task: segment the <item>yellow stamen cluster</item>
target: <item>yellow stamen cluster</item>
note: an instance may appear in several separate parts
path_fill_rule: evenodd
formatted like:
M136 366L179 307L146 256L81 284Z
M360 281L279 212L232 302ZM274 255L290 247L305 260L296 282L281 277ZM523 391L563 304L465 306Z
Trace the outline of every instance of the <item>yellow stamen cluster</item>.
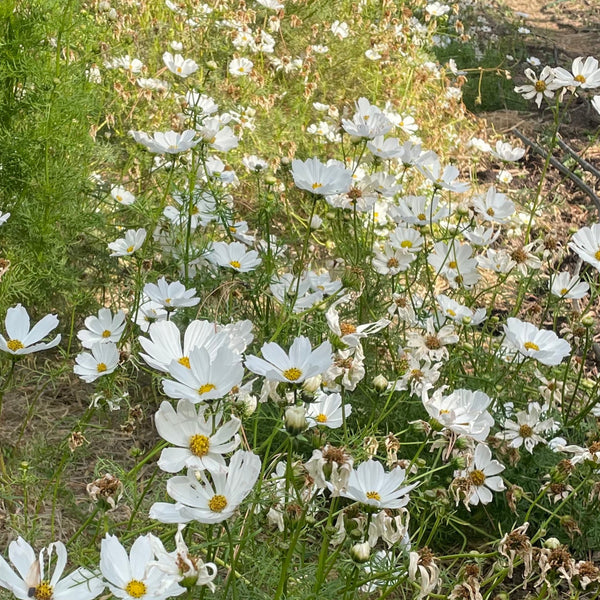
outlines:
M23 343L19 340L15 339L12 339L7 342L7 346L10 351L15 352L23 348L25 348L24 347Z
M43 580L35 589L33 596L36 600L52 600L53 594L53 589L48 580Z
M210 383L206 383L201 386L198 390L198 395L202 395L211 391L217 387L215 385Z
M229 264L234 268L238 269L241 267L241 263L240 262L236 260L231 260Z
M476 469L472 471L471 471L469 475L469 477L472 483L476 486L482 486L486 478L485 474L480 470Z
M209 501L208 504L209 509L213 512L217 512L219 513L223 511L227 506L227 499L223 495L217 494L212 497Z
M210 446L210 438L200 434L196 434L190 437L189 444L190 450L195 456L202 457L208 454Z
M302 375L302 371L299 369L294 367L283 371L283 376L290 381L297 381Z
M375 491L370 491L366 493L366 497L369 499L373 499L379 501L381 500L381 497L379 493Z
M322 413L321 413L317 415L315 419L318 423L326 423L327 421L328 420L326 415Z
M111 331L109 330L104 330L102 333L102 337L105 338L109 338L111 335Z
M184 366L189 369L190 367L191 369L189 357L185 356L184 356L178 359L178 363Z
M107 371L107 367L105 363L100 362L100 363L97 364L97 372L100 373L105 372Z
M142 582L138 580L132 580L126 585L125 590L127 594L134 598L140 598L147 593L147 589L146 585Z
M533 342L529 341L528 341L524 343L524 347L528 350L540 351L539 350L539 346Z

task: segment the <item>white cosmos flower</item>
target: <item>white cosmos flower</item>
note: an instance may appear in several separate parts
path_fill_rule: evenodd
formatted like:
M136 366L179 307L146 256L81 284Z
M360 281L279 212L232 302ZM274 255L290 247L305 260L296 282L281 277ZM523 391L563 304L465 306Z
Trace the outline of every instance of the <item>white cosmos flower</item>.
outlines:
M519 160L523 157L525 153L525 149L518 147L514 147L508 142L503 142L500 140L496 142L495 150L490 151L492 155L501 160L509 162L515 162Z
M163 401L155 416L156 429L161 437L176 447L163 449L158 464L162 470L171 473L176 473L185 467L191 468L195 470L216 469L225 464L223 454L233 452L241 442L237 432L241 424L240 420L234 417L221 426L222 413L205 416L202 408L198 411L193 403L186 399L179 399L176 412L169 402Z
M316 401L306 405L306 418L310 426L324 426L333 429L341 427L345 418L351 414L352 407L348 404L343 405L340 393L327 394L321 391L316 396Z
M97 343L91 347L91 353L79 353L75 360L77 364L74 367L74 373L86 382L91 383L100 377L114 372L119 362L119 352L115 343L111 342L105 343Z
M254 250L247 251L245 244L238 242L227 243L225 242L214 242L210 248L210 253L206 255L207 260L221 267L232 269L238 272L249 272L253 270L261 264L262 259L258 257L258 252Z
M263 359L253 355L247 356L245 364L249 370L265 377L269 380L298 384L309 378L323 373L332 365L332 348L329 341L325 341L313 351L310 340L303 336L295 338L289 350L289 355L275 342L265 343L261 349Z
M38 557L32 548L23 538L19 537L16 541L10 543L8 553L11 561L19 574L15 573L6 560L0 556L0 585L20 600L92 600L105 590L105 583L95 574L84 568L79 568L65 577L61 579L67 562L67 552L64 544L58 541L41 550ZM56 560L52 576L49 575L50 564L53 559Z
M350 473L346 490L340 492L341 496L354 500L363 504L380 508L398 509L406 505L409 500L409 492L419 484L413 484L402 487L405 477L405 470L397 466L387 474L380 463L371 459L362 463Z
M134 542L128 555L116 536L107 534L101 543L100 560L100 569L113 595L124 600L130 600L134 598L146 600L165 600L173 596L178 596L185 592L185 588L178 585L177 581L179 577L169 575L152 564L156 560L150 536L140 536Z
M152 324L166 319L169 313L162 307L162 305L151 300L147 296L143 295L135 319L136 324L137 324L143 332L147 332Z
M372 266L375 271L380 274L393 276L408 269L412 263L416 258L415 254L401 248L396 248L390 242L386 242L382 248L374 248L374 255L372 261Z
M446 318L464 325L480 325L486 318L486 309L482 308L478 309L474 312L470 309L445 295L441 294L435 297L441 310L438 316L438 323L443 324Z
M7 222L7 221L11 215L12 214L8 212L4 213L3 214L0 210L0 225L2 225Z
M504 345L510 350L515 350L523 356L533 358L546 365L557 366L571 351L571 345L565 340L560 338L551 330L538 329L535 325L515 318L508 318L507 323L504 327L505 338Z
M77 335L84 348L90 349L97 343L105 343L109 342L118 343L125 328L125 313L120 309L114 316L109 308L101 308L98 312L98 316L88 316L85 320L84 324L87 329L80 330Z
M351 136L373 139L389 132L394 127L392 123L379 108L373 105L365 98L361 97L356 103L356 111L352 120L342 119L342 127Z
M125 205L129 205L133 204L135 200L135 196L124 188L120 186L113 186L111 190L111 194L112 198L121 204Z
M239 450L231 457L230 466L208 471L190 472L185 476L177 476L167 481L167 494L177 502L174 504L158 502L150 508L150 518L166 523L186 523L193 521L210 524L219 523L231 517L241 503L253 489L261 469L261 459L252 452Z
M323 196L346 193L350 189L352 182L352 175L340 161L330 161L326 164L321 163L316 157L303 161L296 159L292 161L292 174L295 185L299 188L314 194Z
M185 59L179 54L173 55L169 52L165 52L163 55L163 61L168 69L173 73L183 78L186 78L194 73L198 70L198 65L193 59Z
M445 388L437 389L429 399L425 392L422 399L424 407L430 416L448 429L459 435L464 435L483 442L489 434L490 429L494 424L494 419L487 410L492 400L488 395L481 391L473 391L465 389L458 389L447 396L442 395Z
M544 97L550 99L554 97L554 91L561 87L560 83L556 81L554 73L551 67L545 66L540 74L539 79L533 70L529 68L525 69L525 76L532 83L515 87L514 91L520 94L526 99L530 99L535 98L535 102L539 108Z
M581 299L589 292L589 285L585 282L581 281L578 276L572 276L566 271L558 274L551 278L550 283L550 287L551 293L561 298L570 299Z
M422 162L416 166L422 174L433 183L434 187L451 191L458 193L463 193L469 190L470 184L466 182L458 182L457 179L460 173L459 169L453 165L448 165L442 168L439 158L436 156L431 160Z
M535 446L539 443L546 443L546 441L540 434L552 430L555 421L552 418L541 421L540 419L543 409L537 402L532 402L528 404L527 410L520 411L515 414L516 421L506 420L504 423L504 431L496 433L496 438L509 441L509 446L513 448L518 448L524 445L527 451L532 453Z
M178 133L174 131L160 132L155 132L151 138L147 133L140 131L129 131L136 142L141 143L151 152L159 154L176 154L187 151L196 145L200 139L195 139L196 131L191 129Z
M504 223L515 213L515 205L511 200L507 199L505 195L496 191L495 186L490 186L485 195L476 195L473 200L474 209L484 220L496 223Z
M189 358L190 352L197 347L203 347L213 356L221 346L228 346L230 339L226 333L218 330L213 322L194 320L188 326L184 334L183 349L181 343L181 333L176 324L171 321L161 321L150 325L149 329L150 339L140 336L139 341L147 354L139 353L146 362L151 367L164 372L169 372L169 367L174 360L187 367L190 365Z
M561 67L557 67L553 69L556 83L561 86L568 87L578 87L582 89L592 89L600 87L600 70L597 58L591 57L586 58L584 63L583 57L578 57L573 60L572 67L572 73Z
M49 342L41 342L50 332L58 326L58 318L54 315L47 315L31 328L30 323L30 319L27 311L20 303L18 305L7 310L5 321L6 338L0 334L0 350L15 355L22 355L40 351L55 347L60 343L61 335L57 335L54 339Z
M581 259L600 271L600 223L588 227L584 227L578 230L572 237L572 241L568 243L568 247L578 254Z
M145 294L149 299L162 305L168 311L176 308L196 306L200 301L200 298L195 297L196 290L194 287L187 290L181 282L177 281L167 284L166 279L163 277L157 281L157 284L149 283L145 285L143 290Z
M179 581L184 580L191 580L195 582L195 585L206 585L213 593L217 587L212 583L217 574L217 566L213 563L204 563L200 556L194 556L190 555L188 547L183 538L182 532L186 525L181 524L178 527L175 537L176 549L172 552L167 552L160 538L153 535L149 535L152 548L157 560L151 564L164 573L173 576L177 577Z
M241 58L236 58L231 61L228 69L229 73L235 77L241 77L249 75L252 71L254 64L251 60L243 57Z
M597 95L593 97L591 101L592 107L596 110L599 115L600 113L600 95Z
M240 385L244 373L240 355L232 350L227 346L221 346L213 355L205 347L196 347L189 352L189 367L174 359L169 367L169 372L177 381L163 379L163 388L166 395L174 399L186 398L195 403L221 398L227 394L235 387Z
M135 230L131 229L126 231L124 238L120 238L108 244L108 248L113 251L110 255L111 256L119 257L132 255L135 251L141 248L146 238L146 230L142 228Z
M437 222L449 215L449 210L445 207L440 206L440 197L436 194L433 199L422 196L406 196L400 199L397 206L390 207L390 214L396 223L400 224L404 223L414 225L426 225Z
M498 476L505 468L502 464L497 461L492 459L492 453L488 446L480 443L476 447L473 458L473 464L467 469L460 472L460 476L468 479L472 486L471 494L468 500L470 505L487 504L491 502L493 498L492 492L498 492L504 490L505 486L502 478Z

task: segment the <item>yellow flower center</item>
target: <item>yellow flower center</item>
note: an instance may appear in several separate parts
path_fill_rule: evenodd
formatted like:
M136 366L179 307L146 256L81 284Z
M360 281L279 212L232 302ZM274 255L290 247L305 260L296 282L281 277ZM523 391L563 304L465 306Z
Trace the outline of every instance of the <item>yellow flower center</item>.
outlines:
M219 513L223 511L227 506L227 499L222 495L216 494L209 500L208 505L209 509L213 512L217 512Z
M457 262L455 261L450 261L448 264L449 268L454 269L458 268L457 267Z
M109 330L104 330L102 333L102 337L105 338L109 338L111 335L111 331Z
M23 343L19 340L15 339L12 339L7 342L7 346L10 351L15 352L23 348L25 348L24 347Z
M420 213L417 215L417 219L421 221L425 221L426 219L426 215L424 213Z
M524 347L528 350L530 350L539 351L539 346L536 344L530 341L528 341L524 343Z
M178 73L181 73L182 72L182 68L181 67L177 67L176 69Z
M97 372L100 373L107 371L107 367L105 363L101 362L97 364Z
M534 86L536 91L539 92L544 92L546 89L546 83L543 81L540 80L536 82Z
M244 73L244 67L239 67L238 70L240 73Z
M523 438L527 438L532 437L533 433L533 428L526 424L522 424L519 428L519 436Z
M600 260L600 248L599 248L594 255L594 256L596 260Z
M584 83L586 82L586 78L582 75L580 74L576 76L575 75L574 80L580 83Z
M409 240L403 240L400 245L403 248L411 248L413 247L413 243Z
M190 362L189 357L185 356L184 356L179 359L178 358L178 363L184 366L189 369L190 368Z
M456 312L455 311L451 309L447 309L447 314L453 317L456 316Z
M326 423L327 421L327 417L325 414L321 413L317 415L318 416L314 419L319 423Z
M564 296L565 295L567 294L569 290L567 288L563 288L560 290L560 294Z
M373 499L379 501L381 500L381 497L379 493L375 491L370 491L366 493L366 497L369 499Z
M126 250L127 253L133 253L134 250L134 246L129 246Z
M495 214L495 212L493 208L491 207L486 210L488 211L486 211L489 216L494 216Z
M471 471L469 475L469 477L472 483L476 486L482 486L486 478L485 474L480 470L476 469L472 471Z
M387 262L387 267L390 268L394 268L399 266L399 262L395 257L391 257Z
M146 585L142 582L138 580L132 580L126 585L125 590L131 597L136 598L140 598L146 594L147 590Z
M171 298L166 298L164 301L165 304L171 304L172 300Z
M47 580L42 580L38 586L34 588L33 597L37 600L52 600L53 593L53 589Z
M314 190L318 189L322 187L322 184L316 182L312 184L312 189Z
M116 195L116 199L118 202L122 202L123 201L123 197L120 195Z
M283 376L290 381L297 381L302 375L302 371L299 369L294 367L283 371Z
M210 445L210 438L200 434L196 434L191 436L189 442L189 446L191 451L195 456L202 457L208 454Z
M210 383L206 383L201 386L198 390L198 395L202 395L211 391L217 387L215 385Z
M235 268L238 269L241 267L241 263L239 261L235 260L229 262L230 265Z

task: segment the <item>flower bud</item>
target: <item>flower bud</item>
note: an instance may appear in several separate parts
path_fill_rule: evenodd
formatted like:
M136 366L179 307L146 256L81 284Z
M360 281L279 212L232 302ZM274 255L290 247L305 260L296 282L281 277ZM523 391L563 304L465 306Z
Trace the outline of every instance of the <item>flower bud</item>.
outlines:
M304 406L291 406L285 412L285 426L287 431L292 435L298 435L306 429L308 424L306 418Z
M350 550L350 554L353 560L358 563L364 563L368 561L370 557L371 552L371 548L369 542L364 542L362 543L357 543L352 546Z
M207 60L206 67L210 70L217 70L219 67L216 61L212 60L208 61Z
M560 541L556 538L555 537L551 537L544 541L543 544L544 548L550 549L553 550L558 548L562 545Z
M314 394L319 388L321 384L322 380L322 375L316 375L305 380L302 385L302 390L310 394Z
M387 389L389 382L383 375L379 374L372 379L372 385L377 392L383 392Z
M594 324L594 318L590 315L585 315L581 320L582 325L586 327L592 327Z
M272 175L266 175L264 178L264 182L268 185L274 185L277 183L277 179Z

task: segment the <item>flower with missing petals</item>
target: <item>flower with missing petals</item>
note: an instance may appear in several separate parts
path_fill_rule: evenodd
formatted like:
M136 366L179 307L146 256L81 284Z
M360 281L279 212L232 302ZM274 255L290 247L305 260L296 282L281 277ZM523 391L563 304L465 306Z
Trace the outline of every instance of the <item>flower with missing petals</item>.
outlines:
M502 464L497 461L492 459L492 455L491 451L487 445L481 443L477 445L474 453L472 465L467 469L460 472L459 476L468 479L471 485L468 500L469 504L473 505L490 503L493 498L492 492L498 492L504 490L505 486L502 479L498 474L502 472L505 468Z
M6 338L0 334L0 350L15 355L22 355L40 351L55 347L60 343L61 338L60 334L49 342L41 342L50 332L58 326L58 318L54 315L47 315L31 328L29 316L27 311L20 303L16 307L8 308L5 320Z

